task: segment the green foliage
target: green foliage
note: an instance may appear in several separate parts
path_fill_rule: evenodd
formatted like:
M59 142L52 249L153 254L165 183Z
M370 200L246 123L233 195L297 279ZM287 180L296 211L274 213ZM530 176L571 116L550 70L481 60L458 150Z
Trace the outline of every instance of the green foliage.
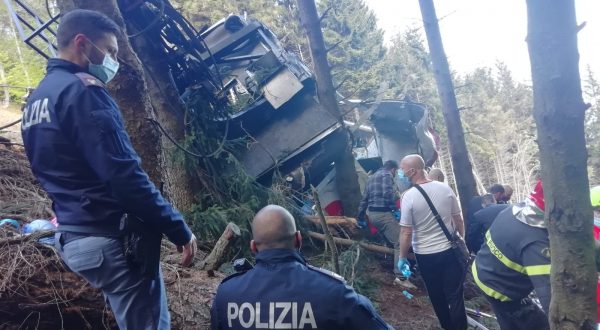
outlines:
M334 85L341 85L337 90L346 97L366 99L370 97L373 98L381 82L383 64L382 62L385 52L383 45L383 31L377 27L377 19L375 15L362 0L325 0L317 2L321 13L327 12L322 22L322 28L326 46L331 49L328 53L328 60L332 70Z
M196 184L201 187L198 191L196 197L196 203L190 211L187 218L193 230L202 241L215 241L220 237L228 222L233 222L239 226L242 231L242 239L237 241L248 254L246 247L250 239L250 226L252 218L257 211L268 204L277 204L287 208L295 215L298 220L300 216L291 205L283 190L277 189L277 179L274 188L267 188L257 183L252 177L248 176L236 157L237 151L245 147L245 141L241 140L228 141L222 140L220 130L215 121L216 118L224 116L226 112L238 111L234 109L225 109L221 111L215 111L205 102L205 98L199 92L190 94L185 100L189 121L186 140L184 144L185 149L202 157L191 156L179 150L176 159L197 180ZM297 223L300 228L302 223Z
M470 73L456 79L456 87L457 99L462 110L461 115L466 139L480 188L486 188L497 182L510 185L515 189L514 200L522 200L529 192L532 184L536 178L539 166L537 146L535 142L535 124L532 116L533 104L531 88L513 80L509 69L503 63L498 62L495 69L489 68L479 68Z
M8 89L11 102L19 104L23 101L23 97L26 93L26 88L32 88L36 86L43 77L45 73L45 60L26 45L18 38L13 24L4 5L0 5L0 85L6 85L10 86Z
M298 19L296 4L295 0L204 0L200 1L194 0L177 0L172 3L177 6L186 17L197 27L204 26L209 26L215 23L231 14L246 16L260 21L264 24L276 34L286 50L296 52L301 58L305 58L308 54L308 47Z
M340 267L340 275L345 279L348 284L354 288L357 293L361 294L373 299L378 291L378 285L371 277L370 271L377 267L377 260L366 251L360 248L359 244L355 244L342 251L339 255L338 260ZM326 269L333 270L334 268L331 262L331 258L329 253L313 256L308 262ZM338 245L338 251L341 251L341 247Z

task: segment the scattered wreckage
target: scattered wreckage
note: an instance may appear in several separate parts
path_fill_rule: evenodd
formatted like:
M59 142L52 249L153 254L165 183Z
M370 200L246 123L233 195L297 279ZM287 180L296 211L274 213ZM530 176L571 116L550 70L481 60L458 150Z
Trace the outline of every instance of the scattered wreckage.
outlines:
M207 99L214 113L212 118L218 125L220 133L228 139L246 138L249 146L238 155L247 173L263 184L270 186L274 171L279 171L296 191L301 192L311 185L316 187L327 215L341 215L341 205L335 186L335 171L332 163L344 140L342 125L316 101L315 79L310 69L296 54L285 49L271 30L259 21L232 14L209 27L198 30L188 21L166 0L147 0L134 3L123 11L124 18L142 32L149 28L160 29L161 38L154 49L163 52L175 84L183 100L199 95ZM437 158L435 134L430 125L429 111L426 105L405 100L381 100L376 101L343 101L340 106L349 118L353 113L362 116L368 112L367 120L347 120L344 124L352 128L355 143L354 147L361 179L364 183L367 172L376 170L386 159L398 160L408 153L420 153L430 166ZM55 34L58 14L45 21L21 0L4 0L21 38L42 56L48 58L56 55Z

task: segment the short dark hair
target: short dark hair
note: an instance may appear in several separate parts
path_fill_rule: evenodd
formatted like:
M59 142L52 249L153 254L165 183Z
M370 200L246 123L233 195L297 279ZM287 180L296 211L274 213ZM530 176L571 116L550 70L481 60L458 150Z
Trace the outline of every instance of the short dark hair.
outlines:
M388 160L383 164L383 168L389 170L398 169L398 167L399 167L397 162L393 160Z
M496 193L504 193L505 191L504 187L500 184L494 184L489 188L489 192L493 194Z
M75 9L62 16L57 32L57 38L58 48L62 49L66 48L74 37L79 34L83 34L90 38L93 41L97 40L103 37L105 33L111 33L117 36L121 33L121 30L115 22L105 15L96 11L81 9Z

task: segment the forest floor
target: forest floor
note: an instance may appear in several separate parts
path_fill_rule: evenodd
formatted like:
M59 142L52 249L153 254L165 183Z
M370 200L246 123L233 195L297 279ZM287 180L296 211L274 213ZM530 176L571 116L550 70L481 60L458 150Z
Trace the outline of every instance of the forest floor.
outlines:
M389 258L384 258L378 255L367 254L368 258L377 261L368 264L363 271L369 272L368 278L372 281L375 288L374 293L369 295L382 317L396 329L422 329L426 330L433 329L441 329L429 300L424 284L419 277L410 280L419 288L415 290L406 290L414 296L411 300L407 298L401 292L406 289L393 284L394 276L391 271L393 262ZM465 285L465 305L470 308L490 314L490 306L473 283L472 277L469 273ZM473 318L491 330L500 329L494 319L483 318Z

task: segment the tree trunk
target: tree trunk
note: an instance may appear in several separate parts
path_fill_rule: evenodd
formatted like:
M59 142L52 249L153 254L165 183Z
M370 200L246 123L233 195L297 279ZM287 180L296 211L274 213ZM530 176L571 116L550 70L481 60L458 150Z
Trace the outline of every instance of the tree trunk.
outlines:
M167 151L173 148L147 118L153 118L160 122L167 132L177 139L183 137L182 110L181 104L172 100L180 100L169 79L169 71L164 62L155 59L156 55L149 48L148 36L142 35L135 40L134 45L138 53L135 52L126 36L118 36L119 52L118 56L123 64L114 80L108 85L108 89L117 102L123 115L127 129L135 149L142 161L142 166L150 178L179 209L186 210L191 207L193 194L191 188L190 180L186 177L184 167L176 168L172 164L172 156ZM95 10L103 13L112 19L126 32L126 25L120 11L116 0L104 1L70 0L58 0L62 14L76 8ZM140 58L145 62L143 66ZM158 88L163 87L163 92Z
M477 194L476 184L468 154L461 120L457 105L456 97L447 59L444 50L433 0L419 0L420 7L424 26L430 51L432 63L439 95L441 100L443 116L447 127L448 141L451 158L452 167L456 181L456 185L464 215L466 213L468 205L471 198Z
M555 1L551 6L544 0L527 0L528 20L528 45L531 63L534 100L534 116L536 121L545 201L546 219L550 236L552 300L550 310L550 322L553 329L594 329L597 320L596 309L596 287L597 279L594 261L592 211L590 200L586 161L587 157L584 133L584 117L586 106L583 102L580 77L578 67L577 30L574 0Z
M316 5L314 0L298 0L299 17L308 37L311 55L313 61L316 80L317 82L317 91L320 104L336 118L342 126L345 131L347 141L344 149L340 151L339 155L335 161L336 177L336 184L342 204L344 215L351 216L355 216L360 202L361 196L355 165L355 159L352 153L352 144L351 137L343 122L343 116L339 108L336 96L336 91L333 85L330 68L327 58L327 52L324 41Z

